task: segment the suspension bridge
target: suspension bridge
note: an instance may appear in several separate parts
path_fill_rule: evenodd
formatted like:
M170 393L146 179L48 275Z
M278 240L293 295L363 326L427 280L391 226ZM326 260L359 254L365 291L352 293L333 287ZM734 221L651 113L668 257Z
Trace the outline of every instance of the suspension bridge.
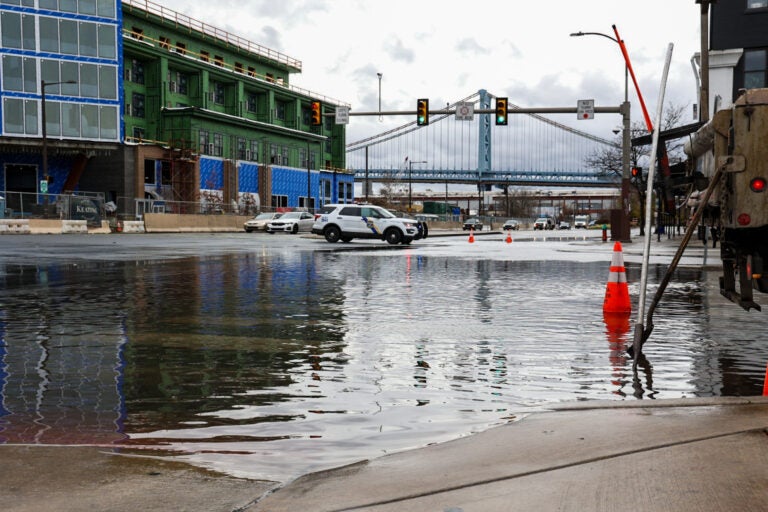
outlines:
M621 172L607 173L589 167L587 158L606 148L622 149L619 142L602 138L569 126L552 115L545 116L509 103L508 126L494 126L493 115L486 113L474 114L470 120L459 120L455 108L472 105L472 111L489 112L492 95L483 89L430 115L428 126L419 126L414 120L384 132L347 144L347 166L355 170L355 182L406 182L520 186L615 187L620 184Z

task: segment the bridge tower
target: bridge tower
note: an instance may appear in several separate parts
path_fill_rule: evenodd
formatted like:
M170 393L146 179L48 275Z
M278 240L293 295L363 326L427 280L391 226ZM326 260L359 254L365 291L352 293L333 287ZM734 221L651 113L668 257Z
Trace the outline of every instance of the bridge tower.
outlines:
M479 114L480 121L478 124L478 165L477 169L479 181L483 179L485 173L490 173L491 169L491 114ZM478 91L479 97L479 109L490 109L491 105L490 96L485 88Z

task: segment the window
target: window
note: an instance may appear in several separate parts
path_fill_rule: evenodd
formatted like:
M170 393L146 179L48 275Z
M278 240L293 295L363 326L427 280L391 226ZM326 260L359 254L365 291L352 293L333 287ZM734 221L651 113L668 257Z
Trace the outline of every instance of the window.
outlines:
M80 55L93 57L98 56L97 24L86 22L79 22L79 51Z
M223 134L219 133L213 133L213 156L223 156Z
M244 68L242 63L238 62L235 62L235 66L234 67L235 71L239 73L243 73L244 72Z
M307 106L302 106L301 112L302 124L306 125L310 125L311 123L311 109Z
M93 64L80 64L79 82L81 96L93 98L98 97L99 92L98 75L98 67Z
M747 0L747 9L757 9L768 8L768 0Z
M200 130L199 135L199 153L204 154L210 154L210 147L209 149L210 141L210 136L209 132L204 130Z
M134 127L133 130L132 134L133 138L139 141L141 141L145 139L145 132L144 128L138 127Z
M270 163L275 164L281 164L279 151L279 147L275 144L271 144L270 147Z
M99 98L106 99L117 99L117 68L113 66L99 66Z
M208 51L202 50L201 49L200 55L200 59L205 62L209 62L210 60L210 55Z
M289 163L289 151L288 147L284 146L281 149L281 161L284 165L288 165Z
M52 136L61 136L61 104L57 102L46 101L46 134Z
M182 55L185 55L186 53L186 46L185 44L181 42L177 42L176 45L176 52Z
M255 77L256 75L255 68L251 66L248 66L248 75L252 77Z
M38 131L38 102L34 100L25 100L13 98L6 98L3 102L3 110L4 132L11 134L20 134L37 135Z
M184 95L188 94L188 76L180 71L177 75L177 92Z
M275 106L275 116L277 120L285 121L286 111L286 106L285 102L280 101L276 101Z
M247 160L247 151L246 139L238 136L237 141L237 159L242 160Z
M40 34L40 47L41 51L59 53L59 24L57 19L55 18L40 16L39 20Z
M131 36L132 37L140 41L143 41L143 29L136 27L132 27L130 34Z
M145 98L144 94L136 93L132 94L131 112L126 113L134 117L145 118Z
M223 105L225 102L225 88L223 83L219 82L213 82L214 96L214 103Z
M257 113L257 95L249 92L246 96L246 111L250 113Z
M250 142L250 157L251 161L258 161L258 141L254 140L253 140L251 141Z
M131 67L127 73L126 80L139 84L144 84L145 77L144 70L144 66L142 62L137 60L132 60Z
M117 46L116 39L116 27L112 25L100 24L98 27L98 54L100 58L115 59L117 54L116 51Z
M307 155L307 150L304 148L299 148L299 166L305 168L306 168L308 164Z
M59 20L59 38L60 50L62 54L78 55L78 27L77 22L70 20Z
M314 197L309 199L309 204L307 207L307 201L305 196L300 196L299 199L299 208L306 208L310 210L314 210L315 206L315 201Z
M115 19L116 15L116 7L115 0L97 0L97 12L99 16L111 18Z
M759 50L748 50L744 52L744 88L749 89L766 87L766 68L768 67L767 58L767 49Z
M272 195L271 198L272 207L277 208L286 208L288 205L288 197L285 195Z
M6 11L3 11L0 15L0 29L2 32L2 46L8 48L22 48L21 21L20 14Z
M159 40L159 44L161 48L168 50L170 49L170 39L166 37L162 36L160 36Z
M214 57L214 62L216 66L224 67L224 60L222 56L216 55Z

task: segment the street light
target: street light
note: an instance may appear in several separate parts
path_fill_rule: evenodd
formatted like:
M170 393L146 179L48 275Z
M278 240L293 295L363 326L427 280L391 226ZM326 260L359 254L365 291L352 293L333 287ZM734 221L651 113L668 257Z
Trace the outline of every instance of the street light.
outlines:
M383 73L379 72L377 73L378 79L378 84L379 88L378 93L378 102L379 118L379 122L383 122L383 117L381 113L381 84L382 74Z
M630 179L630 122L628 92L628 88L629 66L625 60L625 76L624 99L621 109L623 117L622 142L622 174L620 199L621 219L621 225L615 234L620 241L630 241L629 220L629 201ZM571 37L578 37L592 35L606 38L617 44L621 50L623 41L620 41L616 38L606 34L598 32L586 32L580 31L570 34Z
M424 163L425 165L428 161L409 161L409 194L408 207L408 211L411 212L412 208L412 165L415 163L420 164Z
M45 80L41 80L41 107L42 111L41 115L42 127L42 159L43 175L46 180L48 179L48 162L47 139L46 112L46 106L45 87L50 86L64 84L77 84L75 80L60 81L54 82L46 82Z

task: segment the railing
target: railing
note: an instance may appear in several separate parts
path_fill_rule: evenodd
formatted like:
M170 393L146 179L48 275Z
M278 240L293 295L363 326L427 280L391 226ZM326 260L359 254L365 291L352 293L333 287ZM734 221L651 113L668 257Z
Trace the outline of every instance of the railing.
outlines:
M0 200L0 218L17 219L47 219L70 220L86 220L89 226L100 226L101 220L105 218L110 211L114 211L114 205L105 202L104 193L94 192L79 192L72 194L48 194L7 191L3 200Z
M124 219L132 219L141 220L146 213L153 213L187 215L237 215L252 216L260 213L278 211L287 211L294 210L294 208L285 208L263 207L253 203L229 203L222 201L208 200L195 202L189 201L172 201L160 199L141 199L130 197L120 197L117 206L118 216Z

